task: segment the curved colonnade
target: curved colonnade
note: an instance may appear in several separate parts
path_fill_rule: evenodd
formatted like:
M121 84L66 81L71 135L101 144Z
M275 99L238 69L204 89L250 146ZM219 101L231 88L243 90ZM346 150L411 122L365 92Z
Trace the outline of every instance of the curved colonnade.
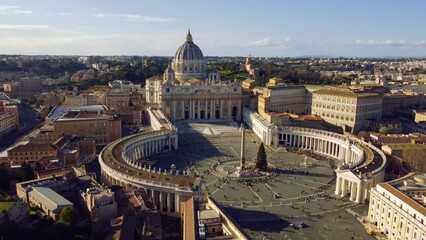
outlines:
M369 189L384 180L384 176L386 163L386 158L382 151L371 144L352 137L345 136L341 134L321 130L295 127L278 128L278 144L283 146L300 148L313 151L313 152L337 159L340 163L338 169L336 169L336 185L335 194L344 197L349 197L350 200L358 203L362 203L369 198Z
M371 144L363 141L356 138L332 132L321 130L298 127L284 127L280 128L268 122L256 112L246 108L243 111L243 118L246 123L261 140L267 145L272 145L276 146L281 145L287 147L301 148L339 160L339 167L336 171L336 185L335 194L344 197L349 197L350 200L358 203L362 203L369 198L369 190L378 183L383 182L387 160L383 152Z
M159 130L137 134L116 140L105 147L101 152L99 156L99 161L101 168L101 178L102 182L108 185L119 185L126 188L143 188L151 197L153 202L161 212L173 214L178 214L180 209L180 203L183 197L187 197L199 194L200 188L200 179L183 174L179 174L179 171L151 168L151 166L142 165L138 160L156 154L169 151L178 148L178 138L177 131L173 130Z

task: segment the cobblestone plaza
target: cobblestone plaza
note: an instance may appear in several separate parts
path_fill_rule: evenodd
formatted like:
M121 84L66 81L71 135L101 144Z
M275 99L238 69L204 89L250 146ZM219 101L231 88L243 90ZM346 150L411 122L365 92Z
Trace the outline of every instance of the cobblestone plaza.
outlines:
M180 133L178 150L149 157L144 163L163 168L170 168L171 164L175 164L178 170L200 175L204 179L203 192L212 196L221 204L254 239L264 236L273 239L315 239L320 236L324 239L374 239L366 233L363 226L354 215L356 211L363 214L366 208L348 201L334 198L335 181L333 177L334 171L330 166L332 162L325 158L320 160L280 147L274 148L266 147L269 167L272 173L268 176L248 178L244 180L228 177L234 172L239 164L240 141L241 137L237 124L233 122L213 122L211 123L189 123L177 124ZM253 133L247 132L246 137L246 162L249 166L254 164L254 160L260 143ZM302 221L307 227L300 229L294 229L290 224L297 227Z

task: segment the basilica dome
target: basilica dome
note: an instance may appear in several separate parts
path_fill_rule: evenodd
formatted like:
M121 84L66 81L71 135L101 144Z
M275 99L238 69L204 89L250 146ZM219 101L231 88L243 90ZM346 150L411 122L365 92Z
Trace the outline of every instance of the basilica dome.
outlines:
M200 48L194 43L192 39L192 35L188 32L185 43L180 46L176 52L175 56L175 60L183 61L184 60L204 60L203 54Z
M175 73L176 80L182 80L190 78L197 78L205 81L206 75L206 63L203 54L201 50L193 41L191 33L189 31L186 37L186 41L180 46L176 52L175 56L172 63L172 67Z

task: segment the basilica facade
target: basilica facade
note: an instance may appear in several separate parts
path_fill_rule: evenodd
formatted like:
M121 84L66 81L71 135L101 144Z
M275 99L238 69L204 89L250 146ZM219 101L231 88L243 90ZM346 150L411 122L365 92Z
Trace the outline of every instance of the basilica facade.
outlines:
M146 80L146 102L151 106L162 110L167 117L173 122L180 120L197 120L226 119L241 120L241 111L243 90L240 83L227 80L222 80L218 71L214 69L208 70L206 61L200 48L193 41L192 36L189 31L185 41L177 50L174 58L165 71L162 77L153 77Z

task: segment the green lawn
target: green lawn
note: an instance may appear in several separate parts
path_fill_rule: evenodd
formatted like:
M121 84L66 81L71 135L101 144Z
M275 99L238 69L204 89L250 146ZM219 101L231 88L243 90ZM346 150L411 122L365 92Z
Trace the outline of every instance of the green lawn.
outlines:
M15 203L16 202L0 202L0 212L4 210L6 210L13 206Z

